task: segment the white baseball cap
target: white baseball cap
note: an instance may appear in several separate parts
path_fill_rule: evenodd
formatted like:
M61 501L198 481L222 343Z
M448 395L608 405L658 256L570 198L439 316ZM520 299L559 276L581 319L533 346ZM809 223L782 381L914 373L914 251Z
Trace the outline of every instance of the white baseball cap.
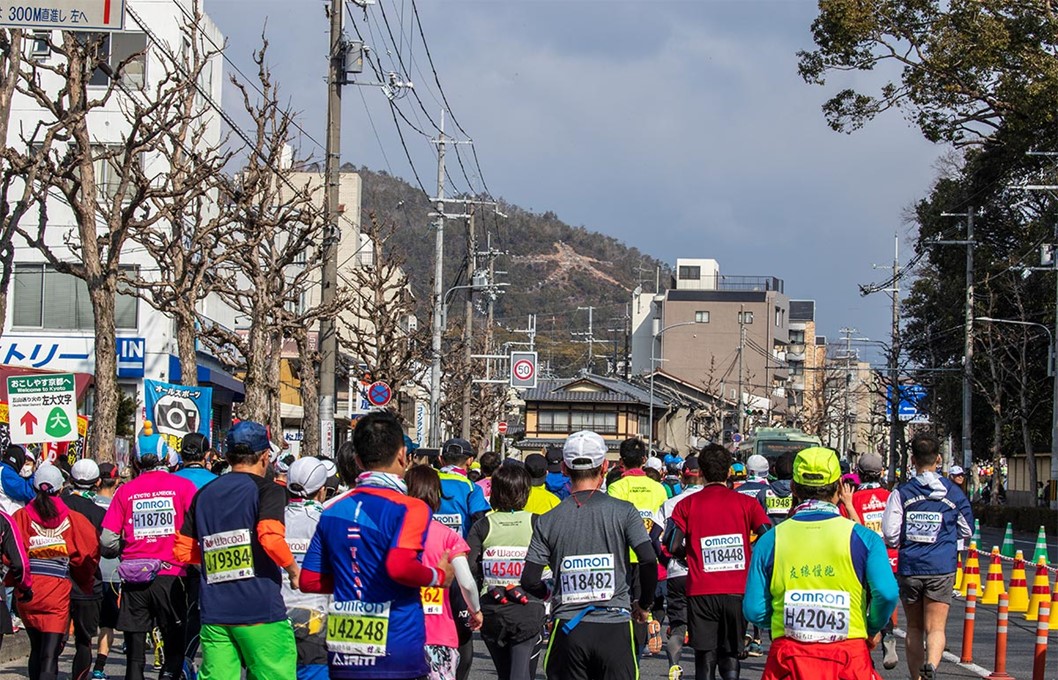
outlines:
M949 476L953 476L964 475L965 473L964 469L960 466L956 465L952 465L949 470Z
M601 467L606 458L607 448L606 443L600 435L590 430L584 430L571 434L567 439L563 447L563 461L569 470L589 470Z
M655 456L650 456L652 457L648 458L644 466L655 470L662 473L664 467L661 459Z
M287 474L287 487L290 492L302 497L308 497L317 493L324 485L329 475L327 468L320 459L313 457L302 457L293 462L289 467Z
M71 468L70 475L71 479L76 486L81 487L92 487L100 478L100 469L96 461L89 459L82 459L75 462Z
M749 472L754 473L767 473L770 469L769 461L763 456L759 454L754 454L749 457L746 462L746 467Z
M36 470L33 477L33 487L38 491L42 491L51 495L57 495L61 490L64 483L64 478L60 469L51 463L45 463Z

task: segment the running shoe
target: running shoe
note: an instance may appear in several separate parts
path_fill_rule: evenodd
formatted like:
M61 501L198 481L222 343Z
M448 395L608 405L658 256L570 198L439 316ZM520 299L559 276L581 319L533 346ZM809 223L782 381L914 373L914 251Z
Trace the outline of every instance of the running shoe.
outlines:
M925 663L922 667L920 671L920 676L921 680L936 680L936 669L933 664L929 663Z
M896 667L899 661L898 658L895 638L891 635L885 635L882 640L883 658L883 666L886 670L890 670Z
M668 680L682 680L684 672L681 666L677 665L672 665L669 670L667 676Z
M758 640L751 640L746 646L746 652L749 657L760 657L764 654L761 642Z
M20 618L20 617L12 614L11 619L13 632L19 632L24 626Z
M110 680L110 676L105 673L104 671L100 670L94 670L91 676L91 680Z

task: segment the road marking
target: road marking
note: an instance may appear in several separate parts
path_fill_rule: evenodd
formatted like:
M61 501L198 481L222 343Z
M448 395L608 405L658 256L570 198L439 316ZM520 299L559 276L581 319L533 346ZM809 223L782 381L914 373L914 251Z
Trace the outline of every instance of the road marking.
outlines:
M973 663L961 663L959 657L952 653L944 650L943 655L944 660L959 666L981 677L989 677L993 672ZM906 640L906 632L900 628L894 628L893 632L896 636Z

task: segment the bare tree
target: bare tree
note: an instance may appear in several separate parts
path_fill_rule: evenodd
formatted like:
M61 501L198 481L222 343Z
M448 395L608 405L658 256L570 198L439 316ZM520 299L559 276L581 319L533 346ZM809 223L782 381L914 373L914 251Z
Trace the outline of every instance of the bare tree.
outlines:
M805 382L812 387L804 392L804 402L799 413L803 431L829 443L836 428L840 427L844 417L843 403L846 387L846 371L845 366L829 361L815 371L811 381Z
M150 275L137 271L124 272L129 289L159 312L172 317L183 385L197 385L196 339L199 325L206 322L198 312L198 305L210 292L214 279L212 273L222 266L229 252L220 247L221 234L231 226L232 212L220 208L218 201L231 181L223 172L234 153L228 149L227 135L211 141L209 133L216 115L208 105L210 94L205 88L203 75L220 52L219 48L205 48L201 5L196 1L192 7L193 17L181 26L184 49L178 68L191 87L183 88L176 103L179 113L175 126L164 131L158 150L169 169L159 178L173 189L164 201L155 196L151 206L164 220L154 223L133 225L130 238L144 248L158 266Z
M132 90L126 81L126 67L144 55L135 55L111 66L105 48L106 36L63 31L60 43L51 45L53 59L24 61L21 76L16 88L41 110L41 118L32 131L22 133L22 142L38 159L37 176L42 193L57 194L59 201L41 200L36 225L19 224L15 229L19 236L40 252L53 270L84 280L94 316L96 402L90 446L93 454L104 460L112 455L119 400L116 372L115 298L122 289L122 250L133 231L147 229L165 218L153 205L173 199L172 187L149 176L147 159L158 153L168 132L179 125L184 113L179 105L190 84L173 64L157 59L161 76L141 92ZM123 113L119 135L98 127L107 120L90 115L115 100ZM70 214L58 223L73 222L73 229L52 235L59 227L51 224L50 211ZM98 70L106 75L106 88L89 90L89 81Z
M29 206L34 194L35 178L27 177L27 169L21 164L29 157L8 147L7 141L12 101L21 68L23 36L21 29L0 29L0 334L4 331L9 287L12 279L15 251L13 238L15 228ZM16 198L14 193L16 181L22 185L20 195Z
M349 314L339 316L339 343L357 361L367 366L374 379L387 382L396 393L406 383L413 382L424 364L427 347L426 324L420 328L414 316L415 303L404 267L405 259L392 244L395 228L392 224L381 224L372 213L369 217L370 226L361 232L369 240L372 256L345 273L346 292L350 299Z

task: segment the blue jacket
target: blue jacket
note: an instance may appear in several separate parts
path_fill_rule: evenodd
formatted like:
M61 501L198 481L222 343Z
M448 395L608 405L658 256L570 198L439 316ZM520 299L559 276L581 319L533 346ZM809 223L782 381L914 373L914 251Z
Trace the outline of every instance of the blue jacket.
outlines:
M932 472L923 472L898 487L889 497L883 517L883 533L886 544L899 549L898 574L903 575L942 575L956 572L957 563L957 540L971 537L974 522L970 503L961 490L947 479Z
M889 563L885 546L878 535L864 526L857 524L853 529L850 539L850 548L853 565L862 587L870 593L867 620L868 634L872 636L883 628L895 609L898 599L898 586ZM771 577L773 572L776 530L771 530L760 536L754 545L748 572L745 594L743 600L743 612L747 620L761 627L770 628L772 613ZM794 522L821 521L835 517L835 512L812 509L804 509L788 520Z
M468 535L471 525L478 515L482 515L490 511L491 507L485 499L482 488L454 469L447 468L440 473L441 499L439 510L433 515L434 519L454 530L463 538Z
M569 496L571 492L570 479L560 472L549 472L545 479L545 488L550 492L554 494L562 501Z
M19 471L14 470L10 465L4 464L0 464L0 489L4 495L13 501L22 504L27 503L36 496L36 492L33 487L33 478L24 478L19 475Z

